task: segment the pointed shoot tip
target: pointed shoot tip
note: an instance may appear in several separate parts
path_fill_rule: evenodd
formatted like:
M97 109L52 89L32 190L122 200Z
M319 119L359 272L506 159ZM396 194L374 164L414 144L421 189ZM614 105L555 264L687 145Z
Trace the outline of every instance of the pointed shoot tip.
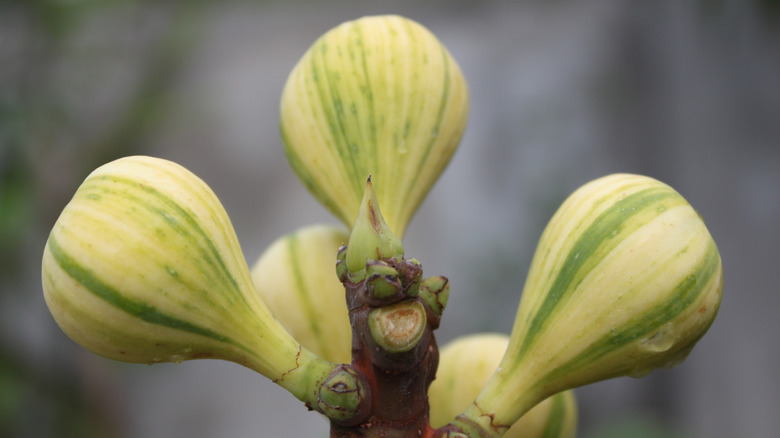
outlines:
M367 180L366 188L356 221L351 234L348 246L346 260L348 270L354 274L365 269L366 260L382 260L394 257L402 257L404 252L401 240L392 232L382 216L378 200L371 184L371 175Z

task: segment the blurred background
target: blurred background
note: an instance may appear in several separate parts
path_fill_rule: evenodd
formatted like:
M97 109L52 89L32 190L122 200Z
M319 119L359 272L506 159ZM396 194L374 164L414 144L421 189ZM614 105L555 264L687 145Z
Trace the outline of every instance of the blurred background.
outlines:
M92 168L123 155L146 154L178 161L208 182L226 206L250 265L276 237L308 224L336 221L308 195L286 164L278 130L278 99L287 74L316 37L342 22L368 14L398 13L419 21L438 36L459 62L470 85L472 115L461 147L409 227L405 240L408 255L421 259L427 275L448 275L453 291L438 337L440 343L473 332L510 330L529 263L544 224L568 194L587 181L612 172L641 172L673 185L701 212L722 253L725 270L724 301L714 325L683 365L639 379L624 378L579 388L580 438L764 438L777 436L780 425L780 341L780 296L775 279L780 243L780 7L778 0L404 1L186 1L0 0L0 437L213 438L327 436L327 423L263 377L232 363L208 360L150 366L120 364L87 353L63 335L47 311L40 286L40 258L47 234L65 204Z

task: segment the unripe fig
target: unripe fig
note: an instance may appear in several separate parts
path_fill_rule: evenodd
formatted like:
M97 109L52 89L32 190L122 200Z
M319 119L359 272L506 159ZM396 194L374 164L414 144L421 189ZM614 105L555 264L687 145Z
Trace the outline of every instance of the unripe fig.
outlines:
M498 367L509 343L509 336L497 333L482 333L457 338L446 345L440 351L440 358L436 378L429 388L430 422L433 427L440 427L451 421L474 401ZM569 390L554 395L544 400L525 414L504 433L503 438L573 438L576 432L577 414L577 406L573 391Z
M312 384L331 373L333 366L303 348L272 315L257 293L228 216L216 196L202 180L179 165L162 159L138 156L120 159L104 165L92 172L80 186L55 223L44 250L42 265L42 278L45 300L56 321L69 337L92 352L115 360L152 364L202 358L218 358L242 364L272 379L304 401L311 395Z
M293 336L303 346L327 360L340 363L348 363L351 358L351 329L346 304L344 288L334 268L339 247L348 241L349 235L343 228L323 225L316 225L303 228L278 239L262 254L251 270L252 279L260 295L272 313Z
M551 394L597 381L620 376L643 376L655 368L673 366L681 362L711 325L719 308L722 292L722 265L716 245L699 215L679 193L657 180L639 175L617 174L595 180L580 188L564 202L546 227L536 251L522 295L508 350L495 374L474 404L462 416L487 431L497 424L511 424L533 406Z
M371 16L344 23L321 36L303 56L289 76L281 97L281 128L288 160L292 168L315 197L348 226L352 226L362 199L365 179L369 174L375 176L375 189L390 229L402 238L408 222L448 163L460 140L467 120L468 94L465 81L457 64L436 37L417 22L398 16Z

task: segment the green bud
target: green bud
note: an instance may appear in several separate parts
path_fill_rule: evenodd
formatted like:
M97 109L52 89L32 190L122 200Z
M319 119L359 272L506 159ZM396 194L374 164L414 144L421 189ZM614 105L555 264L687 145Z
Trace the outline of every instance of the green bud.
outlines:
M408 259L404 259L403 262L398 265L399 274L401 279L401 282L405 289L405 294L410 297L417 297L419 294L419 288L423 272L421 264L418 259L413 258Z
M402 288L398 271L394 268L385 262L373 260L366 265L366 285L368 293L379 300L394 297Z
M367 393L367 388L352 367L342 366L332 373L320 387L318 394L317 409L329 418L341 424L359 423L368 412L370 399Z
M408 351L417 346L425 330L427 319L423 306L417 300L410 300L375 309L369 314L368 321L371 334L374 341L386 351L393 353L400 353Z
M449 283L447 278L442 276L432 276L424 279L419 288L419 296L437 315L441 316L449 298Z
M370 260L388 260L395 257L399 259L403 257L404 249L401 240L393 233L385 222L379 207L379 203L373 190L370 176L366 183L363 200L350 236L346 257L347 268L354 281L359 281L365 277L366 263Z

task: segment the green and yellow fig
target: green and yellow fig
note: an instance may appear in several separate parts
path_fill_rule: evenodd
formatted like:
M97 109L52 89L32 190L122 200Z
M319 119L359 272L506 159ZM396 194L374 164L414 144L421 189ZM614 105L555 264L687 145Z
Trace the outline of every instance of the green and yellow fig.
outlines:
M351 359L351 329L346 303L344 287L336 274L336 257L340 247L348 241L349 235L343 228L324 225L316 225L303 228L278 239L263 253L251 270L251 274L258 291L272 313L294 337L303 346L327 360L340 363L348 363Z
M645 375L655 368L673 366L681 362L711 325L719 308L722 294L722 264L717 247L700 216L681 195L669 186L651 178L637 175L615 174L598 179L583 186L568 198L554 215L542 235L525 284L507 352L498 369L478 399L454 422L470 433L491 433L512 423L540 401L557 392L608 378Z
M315 197L350 228L360 207L366 178L373 174L375 189L390 229L402 238L408 222L449 161L459 142L467 121L468 97L466 83L456 62L436 37L416 22L399 16L371 16L344 23L321 36L294 67L283 90L281 101L281 129L287 158L292 168Z
M272 315L257 293L228 216L216 196L202 180L179 165L162 159L138 156L123 158L104 165L92 172L80 186L55 223L43 253L42 280L46 303L58 324L69 337L92 352L116 360L140 363L177 362L200 358L217 358L236 362L263 374L289 390L299 399L314 403L317 382L326 378L336 367L302 347Z
M430 422L433 427L441 427L449 422L473 402L497 368L509 344L509 335L494 333L486 333L460 337L445 345L440 351L439 367L434 381L431 385L428 392L430 407ZM505 438L571 438L575 436L577 420L577 406L573 391L569 390L551 396L531 409L509 428L503 436Z

